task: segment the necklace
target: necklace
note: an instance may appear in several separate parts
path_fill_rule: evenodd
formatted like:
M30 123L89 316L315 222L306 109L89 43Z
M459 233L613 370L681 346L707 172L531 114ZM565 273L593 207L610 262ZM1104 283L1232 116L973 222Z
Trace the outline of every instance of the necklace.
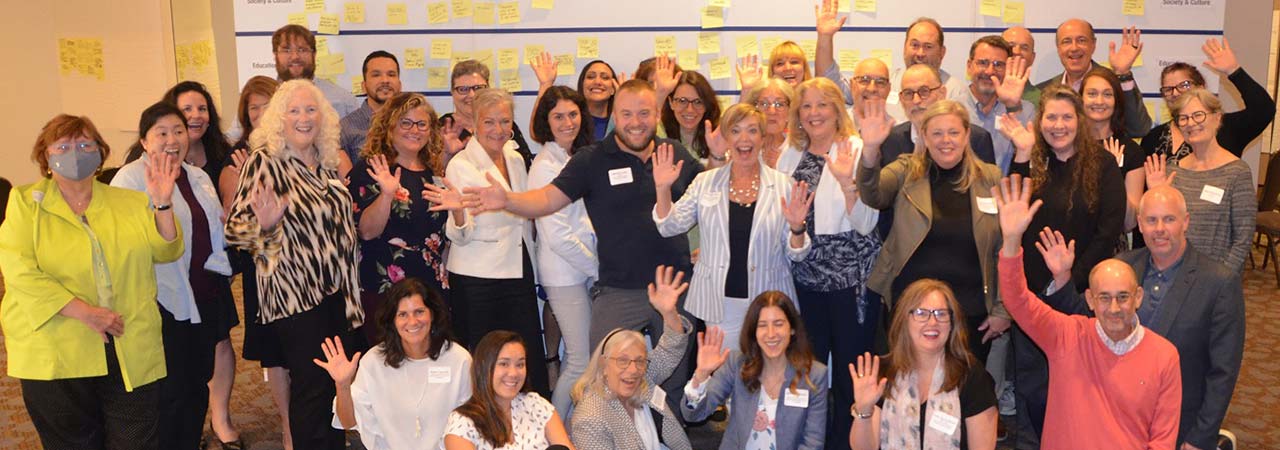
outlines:
M733 179L730 180L729 193L730 200L745 207L750 207L755 201L758 195L759 181L759 174L757 171L752 177L749 187L742 189L738 189L733 186ZM743 199L753 199L748 202Z

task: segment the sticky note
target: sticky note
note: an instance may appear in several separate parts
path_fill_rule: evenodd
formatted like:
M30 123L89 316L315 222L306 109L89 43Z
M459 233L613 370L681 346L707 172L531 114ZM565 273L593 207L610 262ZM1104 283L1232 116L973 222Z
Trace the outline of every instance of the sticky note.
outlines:
M677 63L682 67L698 67L698 52L694 49L679 49L677 55L678 55L678 59Z
M721 111L725 111L731 106L737 103L738 99L732 96L717 96L717 101L720 106Z
M1139 53L1136 58L1133 64L1132 63L1132 67L1139 67L1143 66L1143 62L1142 55Z
M407 5L404 3L391 3L386 5L387 15L387 24L392 25L402 25L407 24L408 20L407 14Z
M191 44L191 66L197 69L203 69L209 66L213 57L213 48L211 42L207 40L204 40Z
M724 26L724 10L722 7L712 6L708 6L701 9L701 27L704 29L720 28Z
M525 64L531 64L534 59L540 55L545 51L545 46L540 44L529 44L524 47L525 57Z
M712 80L716 80L729 78L731 74L731 66L728 57L723 56L708 61L710 78Z
M499 72L499 83L500 87L510 92L515 92L522 89L522 84L517 70L503 70Z
M661 35L654 38L654 56L671 55L676 55L676 38L672 35Z
M473 9L472 0L452 0L452 9L453 19L472 17Z
M448 88L448 81L447 81L450 68L440 67L432 67L428 69L428 80L427 84L429 89L444 89Z
M761 39L761 46L763 53L766 57L772 54L773 50L782 42L783 42L782 38L775 36L767 37Z
M474 2L473 5L473 17L472 15L473 24L480 25L493 25L495 22L494 18L496 10L494 2Z
M431 40L430 55L430 59L441 60L451 59L453 54L452 47L452 40L448 38L439 38Z
M328 38L321 36L316 36L316 42L315 55L318 56L325 55L329 53L329 49Z
M980 0L980 14L984 16L995 17L1001 17L1002 4L1002 0Z
M731 0L708 0L708 6L714 6L723 8L727 8L731 6Z
M334 35L339 34L340 22L340 16L335 13L325 13L320 15L319 19L319 23L317 31L321 34Z
M307 13L320 13L324 12L325 8L325 0L305 0L304 6L304 11Z
M584 59L595 59L599 57L599 45L598 38L594 37L579 37L577 40L577 57Z
M750 35L752 36L744 36L738 37L735 41L736 54L738 58L740 58L751 55L759 55L759 50L756 36Z
M720 40L720 36L718 33L710 32L700 32L698 38L698 54L717 54L721 52Z
M287 23L293 25L299 25L304 27L308 27L308 19L307 14L303 12L293 13L288 14L287 19Z
M562 55L555 55L554 58L557 64L557 76L573 75L575 73L574 60L574 55L568 54L564 54Z
M490 68L494 67L494 52L490 49L481 49L471 52L471 58L481 63Z
M838 54L838 64L842 72L852 72L860 60L860 54L858 50L840 50Z
M428 3L427 10L428 22L431 24L441 24L449 22L449 14L448 3L441 1L437 2Z
M316 57L316 73L327 75L336 75L345 73L345 62L343 53L333 53Z
M1025 6L1023 2L1011 1L1006 1L1004 5L1003 16L1003 23L1024 23Z
M858 12L876 12L877 6L876 0L854 0L854 10Z
M1145 15L1145 0L1122 0L1122 14L1130 16L1141 16Z
M837 12L841 12L846 13L851 12L850 0L839 0L837 4Z
M404 55L404 69L420 69L425 68L425 52L423 48L406 48Z
M519 3L515 1L508 2L503 2L498 5L498 24L512 24L519 23L521 19Z
M893 66L892 61L892 50L888 49L873 49L870 53L870 58L880 59L891 71Z
M357 75L352 77L352 84L351 91L353 95L364 95L365 93L363 85L363 79L361 75Z
M554 0L532 0L531 5L532 9L540 9L549 10L553 9L554 5Z
M344 4L344 20L348 23L365 23L365 4L362 2L349 2Z
M498 61L497 68L500 70L510 70L517 69L519 65L519 48L503 48L498 50Z
M175 45L175 62L178 68L182 69L191 66L190 50L190 46L186 45ZM60 59L61 64L61 52L65 52L66 39L59 39ZM69 64L62 66L62 75L69 75L71 68Z
M460 62L472 59L471 53L464 51L456 51L451 54L450 60L450 68Z
M326 75L316 74L316 78L327 81L332 84L337 85L337 77L332 75L324 74Z
M811 61L815 60L816 50L816 40L812 39L803 39L798 42L803 51L806 56L807 60Z

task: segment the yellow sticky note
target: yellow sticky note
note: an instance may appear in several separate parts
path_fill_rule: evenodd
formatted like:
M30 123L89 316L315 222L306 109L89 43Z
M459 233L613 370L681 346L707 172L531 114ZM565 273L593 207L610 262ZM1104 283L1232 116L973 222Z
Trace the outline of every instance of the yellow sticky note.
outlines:
M365 23L365 4L362 2L349 2L344 4L344 20L348 23Z
M425 68L425 50L422 48L406 48L404 55L404 69L420 69Z
M94 76L99 81L103 81L105 77L103 49L101 40L96 38L91 38L82 40L86 45L82 48L86 51L84 58L87 62L88 69L85 74ZM206 40L204 44L209 44Z
M738 99L732 96L717 96L717 101L720 106L721 111L725 111L730 107L738 102Z
M555 55L554 58L557 63L557 76L573 75L575 73L574 60L574 55L568 54L562 55Z
M363 85L363 79L361 75L357 75L352 77L352 84L351 91L353 95L364 95L365 93Z
M807 60L811 61L815 60L816 50L816 40L812 39L799 40L799 44L806 56Z
M499 74L499 81L500 87L510 92L515 92L522 89L522 84L517 70L502 70Z
M858 12L876 12L877 6L876 0L854 0L854 10Z
M451 59L453 55L452 46L452 40L447 38L439 38L431 40L430 55L430 59L443 60Z
M840 50L838 54L838 64L842 72L852 72L860 60L860 52L857 50Z
M554 6L554 0L532 0L531 5L532 8L537 9L551 10Z
M1132 67L1140 67L1143 65L1143 61L1142 56L1141 54L1138 54L1133 64L1132 63Z
M1002 4L1002 0L981 0L980 5L980 14L984 16L995 17L1001 17Z
M316 57L316 73L327 75L337 75L345 73L345 61L343 53L334 53Z
M851 12L850 0L839 0L837 4L837 12L841 12L846 13Z
M209 66L213 56L213 49L211 44L208 40L204 40L191 44L191 65L197 69L203 69Z
M402 25L407 24L408 18L407 5L404 3L392 3L386 5L387 19L387 24L392 25Z
M182 69L191 66L191 59L190 55L191 51L190 46L186 45L175 45L175 61L178 68ZM65 43L66 39L59 39L60 51L60 63L62 63L61 58L62 52L65 52ZM62 65L63 75L68 75L70 72L70 65Z
M519 63L519 48L504 48L498 50L498 61L497 68L500 70L511 70L518 69Z
M307 14L303 12L293 13L288 14L287 19L287 23L293 25L299 25L304 27L308 27L308 19Z
M324 12L325 8L325 0L305 0L305 7L304 11L307 13L320 13Z
M488 49L480 49L470 53L471 58L490 68L494 67L494 54L492 50Z
M59 56L60 72L62 76L69 76L75 67L75 39L58 38L59 48ZM179 46L177 54L179 58L179 64L181 67L182 56L185 50L184 46Z
M459 63L460 62L472 59L471 57L471 53L466 51L453 51L450 60L450 68Z
M767 37L761 39L761 48L763 52L763 55L767 56L771 55L775 47L776 47L782 42L783 42L782 38L775 36Z
M1024 23L1025 6L1023 2L1010 1L1006 1L1004 5L1003 16L1003 23Z
M315 55L319 56L328 54L329 52L328 38L321 36L316 36L316 42Z
M334 35L339 34L340 22L340 16L335 13L325 13L320 15L318 28L317 31L321 34L325 34Z
M1122 0L1122 14L1130 16L1141 16L1145 15L1145 0Z
M492 25L496 22L494 20L496 8L494 2L474 2L473 13L472 19L474 24L479 25Z
M529 64L545 50L545 46L538 44L530 44L525 46L524 50L525 54L525 63Z
M720 40L720 36L718 33L710 32L700 32L698 38L698 54L717 54L721 52Z
M452 7L453 19L472 17L473 9L472 0L452 0Z
M698 52L694 49L680 49L678 52L678 59L677 63L682 67L698 67Z
M676 38L672 35L661 35L654 38L654 56L671 55L676 55Z
M756 36L740 36L735 41L736 54L738 58L740 58L751 55L759 55L759 50Z
M728 57L723 56L708 61L710 78L712 80L716 80L729 78L731 73L731 66Z
M521 22L521 17L519 3L515 1L511 1L509 2L503 2L498 5L498 24L513 24Z
M870 58L880 59L891 71L893 66L892 61L892 50L888 49L873 49L870 53Z
M428 71L428 80L427 84L429 89L445 89L449 87L448 82L449 68L441 67L432 67L427 69Z
M577 40L577 57L584 59L595 59L599 57L599 42L597 37L579 37Z
M332 84L336 85L337 83L337 77L332 75L325 74L325 75L318 74L317 73L316 78L327 81Z
M724 10L722 7L712 6L708 6L701 9L701 27L705 29L716 28L720 28L724 26Z
M714 6L723 8L727 8L731 6L731 0L708 0L708 6Z
M449 22L449 14L448 3L441 1L437 2L428 3L427 8L428 22L432 24L441 24Z

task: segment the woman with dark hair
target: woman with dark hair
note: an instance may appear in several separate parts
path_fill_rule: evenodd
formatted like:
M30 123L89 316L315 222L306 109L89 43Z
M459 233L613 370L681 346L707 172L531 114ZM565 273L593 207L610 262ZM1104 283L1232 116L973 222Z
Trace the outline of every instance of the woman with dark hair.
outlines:
M553 444L573 448L561 419L550 403L536 393L531 392L526 381L526 346L520 335L509 331L497 330L485 335L475 348L475 359L470 371L471 397L449 415L442 446L446 450L544 450Z
M475 111L473 105L479 91L489 88L490 70L484 63L474 60L465 60L454 65L450 79L450 90L454 111L440 116L441 130L452 139L454 135L461 143L466 144L478 131L480 124L475 121ZM524 160L526 169L532 161L533 156L529 146L519 126L513 122L509 140L515 144L515 150ZM446 167L456 152L461 151L463 147L450 146L443 159L443 163Z
M858 357L857 365L849 364L856 400L850 413L856 418L848 439L853 450L890 449L955 449L990 450L995 448L997 421L996 399L993 379L971 353L967 344L969 331L963 322L953 319L964 316L961 306L946 283L931 279L921 279L908 286L895 306L888 333L889 353L883 358L866 353Z
M1123 92L1119 78L1110 70L1103 68L1094 68L1085 74L1079 92L1084 104L1085 117L1094 138L1115 158L1116 164L1122 174L1126 196L1126 208L1124 230L1133 229L1136 225L1136 212L1139 201L1144 190L1143 152L1136 142L1124 135L1125 102L1119 99Z
M470 370L472 361L470 353L452 340L447 309L438 292L415 278L406 278L391 286L385 293L386 302L379 305L374 321L381 342L362 359L359 352L348 359L341 339L336 336L322 345L325 359L314 362L326 370L334 380L336 389L334 427L358 431L365 448L372 450L408 449L433 450L439 448L449 414L471 396Z
M622 80L607 62L600 60L593 60L585 65L579 75L577 82L577 91L585 98L587 107L584 112L590 116L593 133L592 135L595 141L603 140L610 128L613 99L615 93Z
M693 157L703 161L711 160L718 164L706 164L709 168L721 166L725 161L725 155L713 155L708 144L708 139L714 139L712 127L718 125L720 121L721 109L713 88L704 76L694 71L685 71L679 77L678 84L662 105L661 124L668 138L680 141Z
M1265 130L1276 114L1276 103L1262 86L1243 70L1227 41L1224 37L1222 40L1208 39L1201 49L1208 59L1203 63L1219 75L1225 75L1241 94L1245 106L1240 111L1225 113L1216 137L1221 147L1237 157L1241 156L1246 146ZM1171 121L1155 126L1141 141L1145 155L1165 155L1170 161L1175 163L1193 151L1180 131ZM1205 86L1205 78L1194 65L1177 62L1164 67L1161 72L1161 85L1159 92L1164 99L1166 107L1170 109L1177 98L1192 88Z
M142 112L138 127L139 137L131 151L142 151L142 157L122 167L111 181L113 186L145 192L147 165L169 162L180 172L170 198L151 198L153 204L170 204L184 233L184 253L178 261L156 265L157 300L160 304L167 376L161 390L160 409L160 443L162 448L190 448L199 444L205 415L210 399L208 384L214 372L214 352L221 323L217 318L232 300L228 277L232 274L222 231L222 209L209 175L184 161L189 143L187 133L190 128L178 107L160 101Z
M700 334L696 368L693 377L685 387L682 413L687 421L696 422L704 420L729 398L731 403L729 423L719 448L723 450L758 449L795 450L824 448L827 416L827 367L814 360L799 312L786 294L778 291L767 291L756 297L748 308L742 328L754 331L742 333L736 349L721 349L723 335L717 327L710 328L704 335Z

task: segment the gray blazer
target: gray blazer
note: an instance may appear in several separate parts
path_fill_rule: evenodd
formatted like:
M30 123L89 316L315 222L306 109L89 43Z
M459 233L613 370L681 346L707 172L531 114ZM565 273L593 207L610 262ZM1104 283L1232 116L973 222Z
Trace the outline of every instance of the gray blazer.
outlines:
M681 402L681 411L686 421L695 422L704 420L714 412L717 406L722 405L727 397L731 397L730 415L728 425L720 446L719 450L738 450L745 447L752 429L761 391L752 392L748 391L739 374L746 358L738 351L734 351L727 362L706 381L706 395L698 405L691 406L687 399ZM777 450L818 450L824 448L827 417L828 376L826 366L814 360L808 375L808 383L801 379L795 388L808 392L808 404L804 409L785 405L785 393L780 397L775 415L776 432L775 441ZM783 390L789 392L788 388L796 374L795 368L788 364L783 385Z
M1142 100L1142 95L1135 82L1134 89L1123 92L1123 95L1117 95L1117 98L1124 102L1125 116L1123 121L1124 127L1123 133L1129 137L1138 137L1145 136L1152 127L1153 122ZM1053 84L1060 84L1064 73L1060 73L1036 85L1041 91ZM1111 70L1093 61L1092 67L1109 71ZM1038 103L1033 107L1040 108Z
M619 400L614 395L588 391L576 406L571 417L570 438L575 447L581 450L644 450L643 444L634 424L634 420ZM654 422L661 442L672 450L693 450L683 428L665 401L655 401L653 394L659 384L670 376L684 355L688 334L693 327L685 320L685 335L666 328L656 346L649 353L650 362L646 372L648 387L635 395L646 400L649 407L655 414Z
M1173 285L1162 301L1151 330L1170 341L1177 348L1180 358L1182 387L1182 405L1178 442L1188 442L1199 448L1215 448L1219 429L1231 399L1241 365L1245 333L1245 322L1242 286L1239 278L1222 264L1203 255L1188 244L1182 264L1174 278ZM1082 297L1070 283L1045 299L1054 307L1059 303L1077 310L1088 308ZM1120 254L1116 257L1132 266L1140 283L1150 261L1150 251L1145 247Z

